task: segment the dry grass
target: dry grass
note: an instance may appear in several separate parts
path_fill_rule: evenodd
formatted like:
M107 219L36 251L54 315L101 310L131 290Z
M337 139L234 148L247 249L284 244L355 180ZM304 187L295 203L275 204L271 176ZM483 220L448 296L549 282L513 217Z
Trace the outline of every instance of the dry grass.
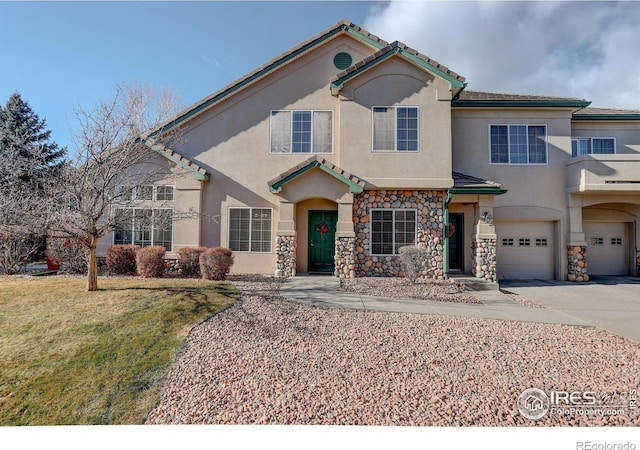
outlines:
M0 277L0 421L0 425L22 425L142 423L156 403L169 366L179 352L184 338L191 327L233 304L237 298L237 292L229 283L215 283L198 280L144 280L133 278L105 278L100 280L100 291L92 293L85 292L85 279L73 277Z

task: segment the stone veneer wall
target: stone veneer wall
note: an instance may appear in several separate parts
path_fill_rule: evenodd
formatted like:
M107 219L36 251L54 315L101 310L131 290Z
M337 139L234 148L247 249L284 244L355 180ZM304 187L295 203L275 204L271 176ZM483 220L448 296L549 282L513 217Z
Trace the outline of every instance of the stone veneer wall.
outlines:
M349 237L341 237L335 239L335 276L344 279L355 278L355 238Z
M491 239L481 238L472 241L472 272L475 277L484 279L489 281L496 282L497 280L497 257L496 255L497 239Z
M589 277L587 273L587 246L575 246L567 245L568 271L567 280L573 282L584 282L589 281Z
M296 275L296 255L297 241L296 236L277 236L276 245L276 264L275 277L290 277Z
M444 192L433 190L422 191L412 190L369 190L354 196L353 219L356 234L355 243L354 276L401 276L400 260L398 256L370 256L370 209L415 209L417 213L417 234L416 239L417 245L422 246L428 249L430 256L429 266L424 275L435 278L443 278L444 274L444 241Z

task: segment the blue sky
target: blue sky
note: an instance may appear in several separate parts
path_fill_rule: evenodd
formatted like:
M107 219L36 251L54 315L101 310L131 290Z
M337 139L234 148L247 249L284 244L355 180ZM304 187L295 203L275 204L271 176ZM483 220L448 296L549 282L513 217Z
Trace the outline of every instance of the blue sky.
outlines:
M74 105L90 108L100 100L109 99L115 85L127 82L148 84L160 89L170 88L181 98L183 108L190 105L295 45L343 19L348 19L388 41L400 40L466 76L470 89L569 96L589 99L599 106L640 109L640 29L637 25L640 3L516 2L288 2L0 2L0 103L4 104L11 93L17 91L47 123L57 143L68 146L74 123Z

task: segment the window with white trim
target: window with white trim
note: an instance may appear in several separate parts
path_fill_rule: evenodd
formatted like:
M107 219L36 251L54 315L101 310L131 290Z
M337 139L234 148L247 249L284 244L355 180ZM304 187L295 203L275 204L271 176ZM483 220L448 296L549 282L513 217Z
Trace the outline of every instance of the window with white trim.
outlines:
M279 110L270 112L270 153L285 153L333 153L333 111L295 110Z
M415 152L419 150L419 111L418 107L401 107L372 107L373 125L373 151L400 151Z
M233 207L229 209L229 249L233 251L248 252L271 252L272 232L272 210L268 208Z
M547 150L546 125L490 125L490 162L493 164L547 164Z
M417 215L416 210L410 209L373 209L370 211L371 233L371 255L395 255L399 254L399 248L404 246L415 245L416 237L416 219Z
M594 138L578 138L572 139L572 157L582 156L588 154L615 154L615 138L610 138L596 137Z
M175 188L170 185L152 185L130 186L125 186L121 185L116 188L117 195L121 195L123 200L142 200L165 201L173 201Z
M119 224L114 233L113 244L145 246L157 245L165 247L166 251L171 251L172 247L173 219L173 210L169 208L119 208L115 211L117 223Z
M514 239L512 238L503 238L502 240L502 244L500 245L507 247L513 247L514 245Z

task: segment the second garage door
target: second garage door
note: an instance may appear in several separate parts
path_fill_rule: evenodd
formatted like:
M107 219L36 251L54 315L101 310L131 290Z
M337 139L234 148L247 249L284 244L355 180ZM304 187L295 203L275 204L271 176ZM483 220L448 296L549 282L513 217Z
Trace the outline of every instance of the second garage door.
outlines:
M627 275L629 272L629 247L628 228L626 223L620 222L584 222L583 226L587 244L587 253L588 275Z
M503 280L514 279L554 279L553 253L554 243L554 222L549 221L529 222L496 222L496 231L498 238L497 261L497 268L498 278Z

